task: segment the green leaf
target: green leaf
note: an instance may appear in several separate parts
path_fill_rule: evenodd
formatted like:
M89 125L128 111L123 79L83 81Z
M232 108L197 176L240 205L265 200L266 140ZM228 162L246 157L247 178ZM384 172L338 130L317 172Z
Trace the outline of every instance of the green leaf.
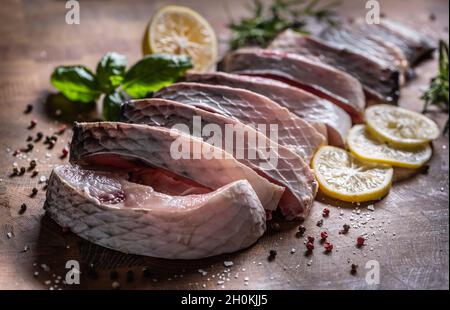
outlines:
M126 56L113 52L109 52L102 57L97 66L96 73L97 84L102 91L106 92L110 92L120 85L124 77L125 72L127 64L127 60Z
M118 121L120 118L121 108L124 103L126 99L125 98L120 92L115 91L111 93L106 95L105 96L103 100L103 116L104 120L111 121Z
M95 76L91 71L83 66L60 66L55 68L51 76L51 83L56 88L67 98L72 101L79 101L84 103L88 103L94 101L99 97L101 93L97 88Z
M122 83L122 87L124 91L134 98L141 98L151 91L156 91L166 86L171 84L184 74L188 69L193 68L190 57L183 55L153 54L147 56L139 61L128 70Z

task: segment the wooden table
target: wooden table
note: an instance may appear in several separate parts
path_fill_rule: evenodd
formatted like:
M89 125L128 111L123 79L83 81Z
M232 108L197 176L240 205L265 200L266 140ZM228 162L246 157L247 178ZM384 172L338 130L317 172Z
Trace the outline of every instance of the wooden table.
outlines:
M320 229L316 224L326 203L317 201L310 216L305 222L307 233L316 236L323 230L328 231L336 249L330 254L324 254L318 245L312 256L306 256L303 239L295 236L299 223L280 222L281 232L269 230L255 246L237 253L196 261L172 261L127 255L104 249L66 233L44 214L43 205L45 193L39 181L40 176L48 176L52 165L64 162L58 155L70 140L70 130L60 137L53 150L47 150L44 144L38 142L28 158L13 157L11 151L26 146L26 137L40 131L47 135L57 130L64 115L55 115L55 106L50 106L47 99L50 92L54 91L49 83L49 76L56 65L81 63L93 68L104 53L114 51L127 55L131 64L141 57L141 38L146 24L153 13L169 1L81 1L81 25L66 25L65 20L65 1L3 0L0 9L0 153L0 289L47 289L55 286L55 279L64 278L66 260L77 259L82 265L81 285L56 285L65 289L107 289L111 287L110 270L119 271L121 288L150 289L246 289L449 289L449 237L448 233L449 171L448 137L441 137L434 144L434 152L428 174L421 174L395 185L390 194L370 211L363 204L359 208L336 204L330 207L331 213ZM448 1L393 1L380 1L382 10L387 16L414 26L430 34L433 38L448 37ZM222 53L225 49L227 11L236 18L245 14L243 1L192 1L173 1L193 7L210 20L220 38ZM436 71L436 60L430 60L416 69L417 78L402 89L401 105L419 111L422 103L418 98L422 90ZM9 177L14 161L20 166L27 166L30 158L38 158L39 176L32 179L30 171L19 177ZM339 9L344 17L364 17L364 1L343 1ZM380 284L370 285L365 280L365 263L375 259L380 265ZM355 247L355 237L366 232L370 235L367 245L361 248ZM347 235L340 235L339 231L344 223L354 225L359 222L360 228L351 228ZM223 262L231 260L234 264L225 274L224 283L218 281L224 270ZM429 114L442 126L446 119L446 114ZM267 261L268 251L275 248L279 253L274 261ZM149 266L152 275L147 279L141 275L142 266ZM128 284L125 273L131 269L136 279ZM23 114L26 104L34 104L33 114ZM26 129L33 117L39 122L34 130ZM359 264L357 275L350 275L351 263ZM29 207L22 216L18 212L23 202ZM40 191L35 198L29 198L33 186ZM367 214L372 218L363 225ZM93 264L95 272L90 271L89 264ZM200 274L199 269L206 271L206 275ZM436 19L429 18L432 12Z

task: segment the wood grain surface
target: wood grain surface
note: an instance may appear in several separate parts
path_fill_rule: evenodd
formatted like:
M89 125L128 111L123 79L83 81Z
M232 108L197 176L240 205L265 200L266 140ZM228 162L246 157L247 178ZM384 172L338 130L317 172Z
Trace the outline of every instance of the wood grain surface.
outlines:
M271 229L251 248L233 254L193 261L174 261L127 255L99 247L82 240L70 233L66 233L44 214L43 205L45 195L44 184L38 182L41 176L48 176L53 165L67 161L58 157L70 139L70 130L60 136L53 150L48 150L42 142L36 143L34 149L24 156L13 157L12 152L27 145L26 138L40 131L47 135L53 134L65 119L69 123L79 116L77 107L60 106L49 98L54 91L48 81L54 66L62 64L84 64L93 69L104 52L115 51L127 55L131 64L141 57L141 40L146 24L155 10L170 2L187 5L197 10L211 22L221 41L221 54L226 50L226 25L231 15L235 19L245 14L246 1L94 1L81 1L81 25L65 24L65 1L6 0L0 7L0 277L0 289L111 289L110 271L118 270L121 289L414 289L449 289L449 283L449 166L448 137L440 137L434 144L434 154L426 174L422 173L395 184L390 194L376 205L372 212L365 205L351 206L318 198L311 214L304 223L308 234L317 237L321 231L328 231L336 250L326 255L317 241L313 255L305 255L304 239L295 236L299 223L274 219L280 226L279 232ZM380 1L382 12L389 17L413 26L435 38L448 38L448 0L420 1L387 1ZM400 105L420 112L422 103L418 98L431 77L436 73L436 59L425 62L416 69L416 78L402 89ZM77 285L63 285L66 260L77 259L81 264L81 283ZM365 1L343 1L339 9L343 18L363 18ZM10 177L14 162L26 168L33 157L38 160L39 175L33 178L28 170L23 176ZM380 284L367 284L365 263L375 259L380 265ZM368 232L367 246L355 247L355 237ZM430 116L442 127L448 115L432 112ZM345 222L353 226L347 235L338 234ZM276 249L279 255L270 263L267 258L270 249ZM328 218L322 218L322 211L330 203L331 213ZM147 265L151 273L149 277L143 277L140 270ZM27 103L35 106L31 114L23 114ZM349 274L352 262L359 266L356 275ZM37 127L29 131L27 127L33 118L37 120ZM35 198L29 197L33 186L40 190ZM134 281L127 281L126 272L134 271ZM28 206L24 214L18 214L22 203ZM224 268L223 261L233 261L233 266ZM315 225L323 219L323 227Z

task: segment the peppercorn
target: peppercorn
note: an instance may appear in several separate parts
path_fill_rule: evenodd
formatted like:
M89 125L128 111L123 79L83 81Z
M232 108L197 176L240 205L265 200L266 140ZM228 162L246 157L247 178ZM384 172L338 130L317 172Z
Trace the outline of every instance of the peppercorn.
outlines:
M24 174L26 170L25 167L21 167L20 170L19 175L23 175Z
M306 227L304 225L300 225L298 228L298 232L300 236L303 236L306 230Z
M38 189L37 188L33 188L31 193L30 196L31 197L33 197L37 195L38 191Z
M21 149L22 152L30 152L34 147L34 145L30 143L28 143L26 148Z
M359 247L363 246L365 242L365 238L363 236L359 236L357 239L357 246Z
M109 275L111 280L115 280L119 278L119 273L117 271L113 270L109 273L111 274Z
M16 156L20 154L22 152L18 149L17 149L13 152L13 156Z
M126 274L127 283L128 282L133 282L134 280L134 274L132 270L129 270Z
M322 227L323 225L323 220L321 220L323 219L319 220L316 224L318 227Z
M324 231L320 234L322 240L326 240L328 237L328 233Z
M62 151L62 153L60 157L62 159L66 158L69 152L67 148L63 148Z
M341 232L344 234L348 233L349 229L350 229L350 225L346 224L343 225L343 230Z
M312 242L308 242L306 245L307 250L309 251L313 251L314 249L314 244Z
M326 252L331 252L333 248L333 244L329 242L326 242L325 241L324 246Z
M307 236L308 243L309 242L314 243L315 239L313 236Z
M324 208L322 212L323 217L328 217L330 213L330 210L328 208Z
M53 142L49 142L48 145L47 149L53 149L54 145L54 143Z
M351 267L351 274L353 275L357 273L357 271L358 265L356 264L352 264Z
M24 114L28 114L32 112L33 108L33 105L29 104L27 104L25 110L24 109Z
M33 139L33 137L32 136L28 136L26 140L28 142L32 141Z
M60 126L60 127L56 133L56 134L61 135L66 131L67 127L68 126L64 124Z
M17 167L13 167L13 169L12 176L20 174L19 173L19 169Z
M270 250L269 253L268 260L270 261L274 259L275 259L276 255L277 255L277 251L275 250Z
M17 213L21 214L24 214L27 209L27 206L24 202L20 207L19 212Z
M39 171L38 170L34 170L31 175L31 177L36 177L38 175Z
M37 121L34 119L30 121L30 126L29 124L28 129L32 129L37 125Z
M40 141L43 137L43 133L41 132L37 132L36 137L34 141L36 142Z
M31 160L29 164L29 168L27 169L32 170L36 167L37 163L36 160L32 159L34 160Z

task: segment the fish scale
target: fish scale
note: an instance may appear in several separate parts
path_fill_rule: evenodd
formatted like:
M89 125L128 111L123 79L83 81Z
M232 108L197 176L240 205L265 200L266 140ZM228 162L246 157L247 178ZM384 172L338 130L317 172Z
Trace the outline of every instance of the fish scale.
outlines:
M314 128L327 137L329 144L337 146L344 146L345 138L351 127L351 120L348 114L342 109L336 105L326 100L307 92L282 82L271 79L259 77L233 74L222 72L214 72L212 73L196 74L194 73L188 74L184 77L184 81L201 83L213 85L220 85L245 89L252 91L267 97L314 126Z
M154 98L161 98L171 100L216 112L227 116L246 124L251 125L258 129L257 126L263 124L267 125L266 131L270 125L277 125L278 135L278 139L277 143L290 149L304 158L308 164L317 148L326 143L325 137L305 121L266 97L246 90L233 88L225 86L215 86L197 83L189 83L183 82L171 85L162 89L154 94ZM267 135L267 131L262 133Z
M216 124L224 134L227 125L232 125L236 128L243 128L238 132L242 133L243 147L242 153L245 157L241 158L235 155L239 153L235 149L233 154L238 161L248 166L267 179L286 188L280 202L281 211L286 218L291 219L308 214L311 207L318 188L313 172L300 156L286 148L277 144L261 133L231 118L215 113L208 112L189 105L163 99L144 99L130 101L122 107L121 119L126 122L146 124L152 126L160 126L168 128L181 124L186 125L189 134L194 134L194 117L198 117L201 122L200 130L207 124ZM256 145L261 146L266 151L266 145L270 146L271 157L267 159L261 158L250 158L250 150L254 150L257 155L259 149ZM258 137L254 146L248 143L248 136ZM226 136L222 135L220 147L224 148L226 144ZM211 137L202 137L206 140Z

